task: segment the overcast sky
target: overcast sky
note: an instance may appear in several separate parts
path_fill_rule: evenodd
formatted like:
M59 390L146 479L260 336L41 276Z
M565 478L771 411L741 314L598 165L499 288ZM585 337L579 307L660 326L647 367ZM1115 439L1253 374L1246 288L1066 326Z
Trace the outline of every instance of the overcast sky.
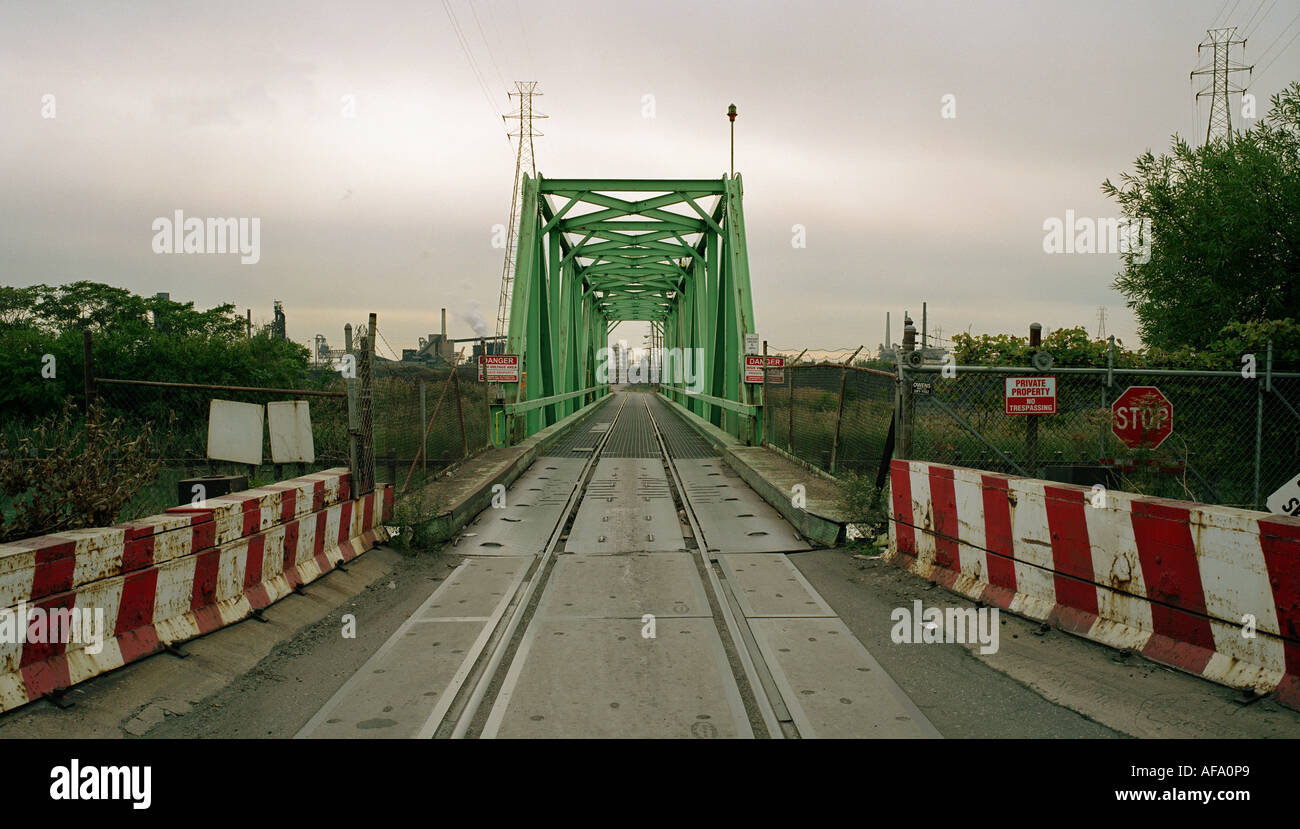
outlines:
M503 251L492 246L492 226L507 221L515 159L500 116L513 110L504 92L516 79L539 81L538 170L547 177L720 177L728 168L727 104L738 105L736 168L742 174L757 328L775 349L872 347L884 340L884 312L919 314L927 300L931 330L1023 333L1035 319L1051 329L1082 323L1095 332L1099 305L1108 309L1107 330L1136 345L1134 318L1111 286L1119 255L1047 255L1042 224L1048 217L1116 215L1098 185L1123 173L1144 149L1164 150L1172 133L1204 134L1207 103L1195 108L1190 75L1207 28L1226 21L1249 39L1232 57L1257 67L1249 86L1263 115L1269 97L1300 74L1300 0L1013 2L562 2L500 0L393 2L56 3L6 1L0 11L0 263L4 285L97 280L206 307L228 301L266 321L276 298L285 302L289 337L304 343L321 332L340 348L343 325L377 311L386 343L399 350L438 328L439 308L448 307L451 336L472 336L476 316L494 331ZM242 265L238 256L155 254L153 222L179 209L187 216L259 217L261 261ZM806 248L791 246L793 225L805 227ZM941 117L948 94L955 96L956 118ZM344 95L355 101L355 117L344 117ZM645 328L618 330L636 344Z

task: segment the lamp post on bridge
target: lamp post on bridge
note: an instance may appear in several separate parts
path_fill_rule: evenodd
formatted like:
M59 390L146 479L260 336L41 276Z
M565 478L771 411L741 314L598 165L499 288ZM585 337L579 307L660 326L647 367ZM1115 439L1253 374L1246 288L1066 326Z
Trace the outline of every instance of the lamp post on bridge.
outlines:
M731 126L731 175L734 179L735 172L734 155L734 125L737 115L737 109L735 103L729 105L727 113Z

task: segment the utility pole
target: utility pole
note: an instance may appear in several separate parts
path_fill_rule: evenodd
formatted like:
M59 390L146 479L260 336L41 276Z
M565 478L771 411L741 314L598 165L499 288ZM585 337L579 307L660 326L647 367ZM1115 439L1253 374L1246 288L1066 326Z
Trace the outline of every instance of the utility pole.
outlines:
M1236 26L1207 30L1207 36L1198 47L1198 55L1207 48L1212 49L1210 66L1200 66L1191 72L1190 77L1202 76L1212 76L1207 87L1197 91L1195 98L1210 97L1210 112L1207 120L1206 143L1215 137L1225 137L1231 141L1232 127L1229 94L1245 92L1245 87L1231 87L1229 81L1230 72L1253 71L1253 66L1230 63L1230 48L1235 45L1245 46L1246 40L1236 38Z
M523 174L536 178L533 138L544 135L534 130L533 120L549 117L534 111L533 98L543 95L536 91L537 81L516 81L516 91L508 93L508 98L519 98L519 108L517 112L502 117L507 120L519 120L517 132L508 132L508 136L516 139L516 165L510 215L506 239L506 254L504 260L497 323L497 336L508 335L509 314L517 246L516 232L520 208Z

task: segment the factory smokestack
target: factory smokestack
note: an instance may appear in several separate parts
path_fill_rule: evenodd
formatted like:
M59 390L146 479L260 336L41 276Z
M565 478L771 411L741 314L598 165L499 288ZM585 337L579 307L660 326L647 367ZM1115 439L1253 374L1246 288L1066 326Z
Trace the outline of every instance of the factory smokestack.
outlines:
M447 315L446 308L441 308L441 332L444 339L447 337Z

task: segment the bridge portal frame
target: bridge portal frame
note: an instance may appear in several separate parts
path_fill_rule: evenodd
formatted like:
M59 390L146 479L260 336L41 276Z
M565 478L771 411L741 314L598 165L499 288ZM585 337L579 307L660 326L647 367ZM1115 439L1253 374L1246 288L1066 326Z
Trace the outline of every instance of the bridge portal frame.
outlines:
M682 377L660 383L669 399L749 444L762 442L762 385L743 383L744 336L755 331L743 208L743 184L739 174L713 179L550 179L524 176L515 273L512 290L506 353L522 355L522 382L502 384L491 411L493 445L509 446L596 401L610 391L602 371L601 351L613 326L622 321L647 321L662 326L664 349L679 349L700 372L692 389Z

